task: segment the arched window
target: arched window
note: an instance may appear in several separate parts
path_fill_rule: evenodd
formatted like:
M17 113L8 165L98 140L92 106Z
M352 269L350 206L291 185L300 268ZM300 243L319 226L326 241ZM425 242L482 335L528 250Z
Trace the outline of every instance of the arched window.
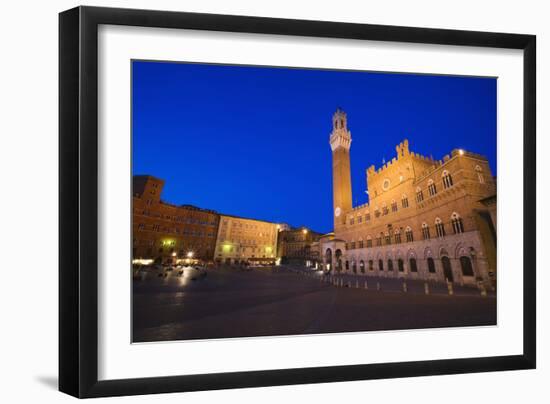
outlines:
M455 212L454 212L451 217L451 221L453 229L454 234L464 233L464 227L463 222L460 216Z
M378 207L375 207L375 211L374 212L375 218L379 218L380 216L380 211Z
M472 263L470 258L466 256L462 256L461 258L460 256L460 261L462 272L464 276L474 276L473 268Z
M430 229L426 222L422 223L422 235L424 240L429 240L430 238Z
M475 168L475 170L477 174L478 180L480 184L484 184L485 182L484 176L481 167L478 165L476 165Z
M442 174L442 180L444 188L445 189L450 188L453 184L452 177L448 171L446 170L444 170Z
M435 223L435 225L437 237L443 237L446 235L444 225L440 218L436 218Z
M408 208L409 206L408 199L407 195L403 195L402 198L402 207L404 208Z
M368 221L370 221L370 214L371 213L367 212L365 214L365 222Z
M376 239L376 244L377 246L381 246L382 244L382 239L383 235L381 232L380 234Z
M362 238L358 241L358 248L364 248L364 242Z
M361 214L360 216L358 213L357 218L357 223L361 223L363 218Z
M388 259L388 271L393 271L393 263L392 259Z
M365 273L365 264L363 260L360 260L359 266L360 270L361 273Z
M428 192L430 196L433 196L437 194L437 191L436 186L433 180L431 178L428 182Z
M368 263L369 272L370 271L374 271L373 260L369 260Z
M404 272L404 264L403 259L399 258L398 261L398 271L400 272Z
M391 203L391 208L392 212L397 212L398 208L397 206L397 202L394 200L392 200Z
M396 229L394 233L395 242L396 244L400 244L401 242L401 234L399 229Z
M379 271L383 271L384 269L384 267L383 260L381 259L378 260Z
M413 242L414 240L413 233L412 229L408 226L405 231L406 238L407 242Z
M434 259L432 257L428 257L427 260L428 268L428 272L433 273L435 273L436 272Z
M422 202L424 198L423 196L423 192L421 188L419 187L417 187L416 192L416 199L418 203Z
M345 262L345 269L348 270L349 270L349 262L347 259Z
M390 245L391 243L391 236L388 231L387 233L386 231L385 238L385 243L386 245Z
M416 259L414 258L410 258L409 261L410 272L418 272Z
M353 273L356 273L357 272L357 268L355 258L352 262L352 269Z
M389 212L389 210L385 202L382 206L382 213L383 215L387 215Z
M351 245L350 249L354 249L356 248L356 244L354 240L352 240L351 243Z
M371 248L372 246L372 239L370 235L368 235L367 238L367 244L366 242L367 248Z

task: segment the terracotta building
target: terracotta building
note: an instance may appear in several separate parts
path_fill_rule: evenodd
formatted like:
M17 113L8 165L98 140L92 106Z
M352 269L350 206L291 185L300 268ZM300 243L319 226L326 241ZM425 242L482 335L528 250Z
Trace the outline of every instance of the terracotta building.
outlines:
M321 253L325 270L345 271L368 275L426 279L466 283L484 282L494 283L496 279L496 184L486 157L460 149L453 150L440 161L412 152L406 139L396 147L396 156L381 167L370 166L366 171L369 203L352 207L350 160L351 134L347 126L347 115L339 108L333 116L333 129L330 135L333 163L334 235L321 240Z
M133 223L133 259L141 262L153 260L158 263L175 263L179 260L191 258L205 262L209 262L213 260L219 221L219 214L214 211L203 209L189 205L174 205L161 201L161 194L164 184L163 180L150 176L133 176Z
M318 250L314 244L318 242L322 234L316 232L304 227L287 229L279 232L277 254L277 255L281 260L281 264L288 264L308 266L313 266L318 261L319 257Z
M228 215L221 215L216 244L215 249L215 261L220 264L274 264L277 256L277 238L280 225L270 222Z

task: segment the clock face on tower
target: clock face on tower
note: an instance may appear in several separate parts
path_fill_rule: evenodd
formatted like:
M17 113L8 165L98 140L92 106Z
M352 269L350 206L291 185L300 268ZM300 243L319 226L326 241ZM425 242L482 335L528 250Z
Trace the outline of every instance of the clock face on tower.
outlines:
M341 211L340 207L336 207L335 211L334 213L336 217L339 217L341 213Z

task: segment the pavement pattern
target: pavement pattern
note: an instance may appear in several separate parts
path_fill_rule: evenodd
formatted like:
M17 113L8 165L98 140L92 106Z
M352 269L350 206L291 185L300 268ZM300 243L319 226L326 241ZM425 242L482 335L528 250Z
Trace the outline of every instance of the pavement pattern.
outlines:
M334 286L326 277L300 269L275 267L256 269L223 268L209 270L206 277L178 276L176 270L159 276L158 272L148 273L133 281L133 342L141 342L309 334L409 329L496 325L496 294L490 291L487 296L482 296L476 288L455 286L453 295L449 297L446 284L430 283L430 295L424 295L424 282L407 281L407 292L403 291L402 281L397 279L356 276L341 277L344 287ZM366 279L368 289L363 288Z

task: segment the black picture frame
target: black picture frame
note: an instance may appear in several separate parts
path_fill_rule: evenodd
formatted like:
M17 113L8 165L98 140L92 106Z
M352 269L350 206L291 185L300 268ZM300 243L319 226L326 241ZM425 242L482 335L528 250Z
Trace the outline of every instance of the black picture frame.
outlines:
M59 391L81 398L298 384L495 371L536 368L536 167L536 36L528 35L403 27L316 21L142 10L86 7L78 7L59 14L59 314ZM99 381L98 376L98 150L98 30L99 24L169 28L383 41L518 49L523 50L524 69L523 112L524 175L523 200L523 252L523 355L490 357L289 369Z

